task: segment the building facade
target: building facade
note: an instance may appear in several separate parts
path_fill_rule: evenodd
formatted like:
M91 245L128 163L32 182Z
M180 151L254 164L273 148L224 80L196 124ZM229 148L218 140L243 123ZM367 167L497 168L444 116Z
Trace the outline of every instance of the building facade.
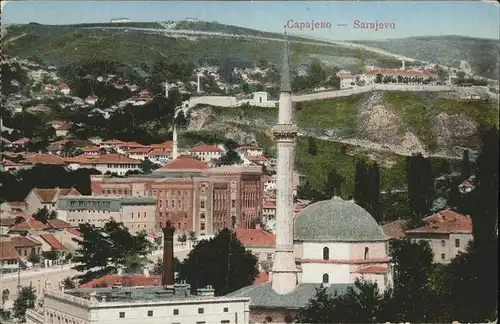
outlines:
M253 228L256 223L260 223L262 218L262 201L263 185L261 179L262 172L260 167L226 167L210 168L203 162L186 156L182 156L169 162L149 176L133 176L125 178L115 178L103 176L91 176L92 194L121 197L153 197L157 199L156 210L156 228L162 228L168 220L173 223L177 231L186 232L193 231L198 235L212 235L224 227Z
M249 323L249 298L239 298L214 297L214 290L210 287L199 289L194 296L189 293L190 287L186 284L176 284L171 286L161 287L139 287L74 289L66 291L61 291L46 289L43 296L44 304L37 312L30 309L26 316L28 324L77 324L104 323L108 324L119 323L147 323L151 324L176 323L210 324L215 323Z
M72 225L77 225L81 223L88 223L99 227L103 226L106 222L112 219L122 223L133 233L144 230L150 232L155 230L156 220L156 200L152 197L120 197L98 196L81 196L77 197L60 197L57 204L57 210L58 218Z

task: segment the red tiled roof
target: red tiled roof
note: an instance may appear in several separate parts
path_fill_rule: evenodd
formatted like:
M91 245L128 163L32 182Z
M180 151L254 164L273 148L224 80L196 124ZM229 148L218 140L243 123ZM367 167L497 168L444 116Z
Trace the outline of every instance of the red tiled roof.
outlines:
M46 189L34 188L33 190L34 192L39 198L42 203L54 203L56 202L58 197L63 196L78 196L82 195L75 189L71 188L52 188Z
M113 139L111 140L104 141L100 144L103 145L117 145L125 143L126 142L124 142L120 140Z
M54 219L52 220L48 220L47 223L51 228L57 229L61 229L72 228L76 226L59 219Z
M276 235L267 232L262 229L235 229L234 231L236 235L240 241L243 245L276 245Z
M472 222L470 217L462 215L450 210L445 210L435 214L424 218L425 226L418 228L405 231L405 234L428 233L472 233Z
M306 207L308 206L305 204L296 203L294 206L294 212L297 213L301 211Z
M53 144L60 145L64 145L70 143L74 142L73 141L69 139L62 139L64 140L60 140L52 143Z
M152 144L150 144L150 147L153 148L172 148L173 146L173 141L169 140L162 143Z
M13 217L11 218L0 218L0 226L10 227L14 225L15 223L15 218Z
M38 230L42 230L47 228L47 225L44 224L38 221L33 219L34 220L25 221L14 226L9 229L9 232L21 231Z
M466 180L462 182L459 186L460 187L471 188L475 188L475 187L470 181Z
M169 150L154 150L154 149L147 154L150 156L169 156L171 155L171 151Z
M120 145L121 147L132 148L140 148L145 147L144 145L139 143L135 141L130 141L132 142L124 142Z
M17 252L12 241L8 240L1 242L0 247L0 260L18 260L21 258L20 257Z
M105 154L94 159L86 161L82 160L81 163L92 164L106 164L110 163L115 164L133 164L138 165L142 162L135 159L130 158L127 156L119 154Z
M276 208L276 204L275 201L268 200L264 202L263 207L266 208Z
M152 149L149 147L137 147L139 148L134 148L129 151L130 154L138 154L142 153L146 154L150 152Z
M269 160L264 156L262 155L253 156L249 155L245 155L246 159L252 162L265 162Z
M30 157L29 157L22 161L22 163L31 164L36 164L55 165L64 165L64 159L59 156L51 154L40 154Z
M3 163L4 166L11 167L15 167L21 165L17 163L7 159L4 159L2 163Z
M3 137L0 137L0 142L6 143L9 144L11 143L11 141Z
M32 247L37 246L42 244L35 239L27 236L11 236L10 239L15 247L17 248L21 247Z
M405 227L408 223L408 221L406 220L397 220L392 222L391 222L384 225L382 227L384 234L392 238L402 238L405 236L404 231Z
M356 273L364 274L366 273L379 274L383 274L388 272L388 270L386 267L380 266L367 266L359 268L356 271Z
M199 145L189 150L192 152L220 152L224 151L219 147L214 145Z
M55 250L66 250L62 243L61 243L51 234L45 233L47 234L41 234L40 237L44 240Z
M31 141L29 138L24 137L19 139L18 139L12 142L12 144L24 144Z
M384 76L390 76L415 77L434 77L435 75L430 72L426 70L410 70L388 69L376 69L378 70L374 70L367 72L367 75L375 75L380 74Z
M60 88L58 89L69 89L69 87L66 83L62 82L61 82L58 87Z
M268 272L261 272L256 278L253 283L253 285L262 284L269 282L270 277Z
M161 285L161 276L155 276L133 275L106 275L106 276L99 278L93 280L80 286L80 288L93 288L102 287L123 286L128 287L151 286L157 286Z
M186 156L181 156L179 157L166 163L161 169L175 170L182 169L197 169L195 170L207 169L209 168L207 164L199 160Z
M91 101L98 100L98 97L94 95L90 95L84 100L88 101L93 100Z
M82 148L82 151L85 152L98 152L102 149L101 148L96 146L92 147L90 146L89 146Z

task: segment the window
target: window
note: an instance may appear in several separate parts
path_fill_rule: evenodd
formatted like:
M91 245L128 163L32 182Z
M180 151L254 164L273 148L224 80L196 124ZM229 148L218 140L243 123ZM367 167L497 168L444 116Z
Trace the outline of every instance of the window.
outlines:
M119 312L119 318L125 318L125 312Z
M200 321L196 322L196 324L204 324L207 322L203 321Z
M444 247L446 246L446 241L444 240L441 241L441 246Z
M202 308L198 308L198 314L204 314L204 309Z
M228 311L228 307L224 307L223 309L224 310L222 311L227 313Z
M265 316L265 321L269 323L273 321L271 320L273 320L271 316L267 316L266 318Z
M205 201L201 201L200 204L200 208L205 208Z
M147 315L148 317L152 317L153 315L153 311L152 310L148 310Z
M455 239L455 247L458 247L456 248L460 247L460 239Z
M222 319L221 324L229 324L230 322L230 320L223 320Z
M206 217L204 213L201 213L200 216L201 219L205 219L205 217Z
M323 260L329 260L329 249L328 247L324 247L323 250Z
M200 230L203 231L205 230L205 225L206 224L202 223L200 225Z
M364 258L366 261L369 257L369 248L367 247L365 247L364 254Z
M443 252L441 255L441 260L445 260L446 258L445 254Z
M173 311L173 315L179 315L179 309L174 309Z
M266 257L267 261L272 261L272 258L273 254L271 253L267 253Z
M322 283L325 284L329 282L329 276L326 272L324 275L323 273L322 279Z
M236 200L233 199L232 202L232 208L236 208Z

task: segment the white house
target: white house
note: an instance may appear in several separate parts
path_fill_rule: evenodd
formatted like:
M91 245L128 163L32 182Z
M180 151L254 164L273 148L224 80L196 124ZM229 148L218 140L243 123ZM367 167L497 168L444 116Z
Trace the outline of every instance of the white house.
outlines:
M86 103L90 105L95 105L98 100L98 97L94 95L92 95L88 96L85 100L85 104Z
M242 155L259 156L263 155L263 149L255 145L250 145L246 146L241 146L237 148L237 152L240 152L244 154Z
M64 95L66 96L70 94L71 90L69 86L65 83L64 82L60 83L58 87L60 92Z
M225 153L223 149L217 146L213 145L199 145L189 150L191 154L196 156L206 163L221 158L224 154Z
M340 89L345 89L354 87L356 84L356 76L348 73L340 73L337 75L340 79Z
M141 161L119 154L106 154L93 159L81 159L80 165L85 168L93 168L103 173L109 172L111 173L115 173L118 175L125 175L129 171L140 170Z
M140 160L145 160L145 159L152 150L152 148L148 147L139 147L137 148L133 148L128 152L128 156L133 159Z
M162 165L162 166L169 161L172 157L171 151L163 150L159 149L154 149L148 153L148 159L152 162L156 164Z

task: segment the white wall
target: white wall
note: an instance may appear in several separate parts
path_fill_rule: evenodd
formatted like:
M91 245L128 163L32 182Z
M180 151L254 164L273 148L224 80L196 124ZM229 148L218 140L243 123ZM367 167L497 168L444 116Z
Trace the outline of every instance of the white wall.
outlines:
M323 248L328 246L329 250L329 260L350 260L350 243L313 243L303 242L302 245L302 259L323 260Z
M329 276L329 283L352 283L350 272L350 266L349 264L315 263L302 263L302 283L315 283L319 284L322 283L323 275L326 272Z

